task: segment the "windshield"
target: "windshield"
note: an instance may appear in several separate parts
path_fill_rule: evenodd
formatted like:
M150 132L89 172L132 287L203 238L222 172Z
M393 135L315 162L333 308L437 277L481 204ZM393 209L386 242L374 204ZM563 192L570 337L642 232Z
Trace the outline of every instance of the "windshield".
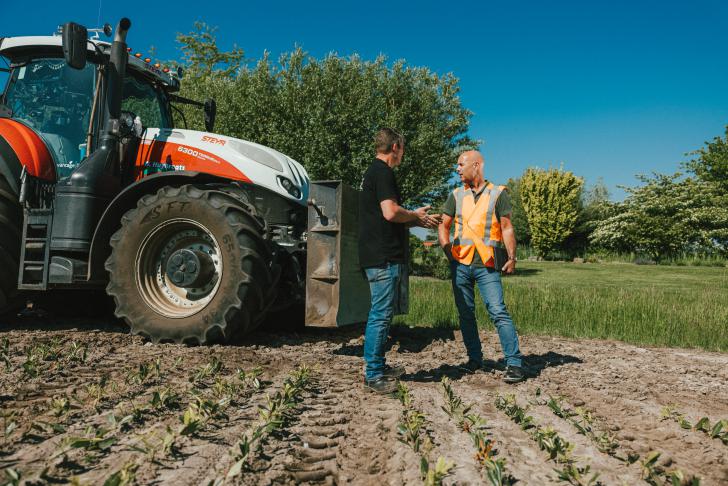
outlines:
M127 74L124 82L123 93L122 110L130 112L139 117L144 128L151 127L160 128L171 128L170 118L167 109L167 103L160 90L155 89L154 85L146 81L140 81L135 76Z
M78 70L69 67L63 58L50 58L46 59L36 59L13 68L6 93L5 103L11 112L12 118L22 121L31 127L45 139L55 159L59 178L67 176L78 164L84 155L85 135L88 127L94 88L95 66L89 63L85 68Z

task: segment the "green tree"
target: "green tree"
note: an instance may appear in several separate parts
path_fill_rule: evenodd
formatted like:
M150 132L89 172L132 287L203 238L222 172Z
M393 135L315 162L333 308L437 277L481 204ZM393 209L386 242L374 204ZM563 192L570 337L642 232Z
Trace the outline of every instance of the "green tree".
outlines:
M583 185L583 179L570 172L552 168L548 170L529 168L522 174L520 187L522 204L527 217L531 235L531 242L532 246L539 256L544 257L559 246L572 232L576 223L579 207L579 201Z
M613 210L613 204L609 199L610 195L608 189L600 177L595 184L588 188L583 188L579 198L577 219L573 231L563 242L560 246L561 250L570 256L584 255L588 248L590 243L589 239L599 223L611 215Z
M514 227L517 241L520 245L530 245L531 235L528 224L528 220L523 206L521 194L521 178L510 178L507 183L508 191L510 196L512 209L511 221Z
M726 126L725 133L725 138L715 137L712 142L706 142L704 147L690 154L696 157L685 163L686 168L700 179L706 182L711 182L717 184L724 189L728 189L728 126Z
M611 215L598 224L590 239L593 244L610 250L645 253L658 260L687 253L698 254L728 255L728 129L725 138L717 137L700 149L691 153L695 157L682 165L694 175L687 177L679 173L668 175L638 176L643 185L635 188L626 188L628 195L623 203L615 205Z
M403 162L397 170L404 203L410 205L439 202L445 198L457 155L464 150L473 148L478 144L466 136L471 113L460 104L458 79L451 74L438 75L425 68L408 66L404 61L388 62L384 56L368 62L355 55L346 58L331 54L322 59L315 59L300 49L281 55L276 64L267 53L255 63L243 63L242 51L219 52L212 30L203 25L196 25L197 31L178 36L188 73L182 83L182 95L196 99L215 98L218 105L216 132L270 146L296 159L305 166L312 179L340 179L356 188L360 185L363 174L373 155L373 135L380 126L390 126L402 131L406 138L406 152ZM201 113L184 108L191 128L203 129Z
M628 195L624 202L617 204L613 215L599 223L591 238L592 243L600 247L615 251L644 253L657 260L686 253L704 254L709 253L725 254L728 241L728 208L725 204L725 198L716 185L706 183L695 177L684 177L680 172L671 175L657 174L650 176L637 176L644 185L633 188L626 188Z

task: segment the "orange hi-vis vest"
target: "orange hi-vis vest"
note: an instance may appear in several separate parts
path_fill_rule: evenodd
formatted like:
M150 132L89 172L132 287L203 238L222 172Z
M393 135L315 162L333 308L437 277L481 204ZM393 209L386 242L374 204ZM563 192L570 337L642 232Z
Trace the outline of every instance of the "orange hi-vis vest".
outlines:
M477 250L481 259L486 266L493 266L494 248L505 248L502 237L501 227L497 217L495 217L495 208L498 197L507 188L503 186L495 186L490 182L486 187L476 203L473 192L468 186L456 188L453 192L456 203L454 240L452 246L452 255L455 260L466 265L471 265L474 255Z

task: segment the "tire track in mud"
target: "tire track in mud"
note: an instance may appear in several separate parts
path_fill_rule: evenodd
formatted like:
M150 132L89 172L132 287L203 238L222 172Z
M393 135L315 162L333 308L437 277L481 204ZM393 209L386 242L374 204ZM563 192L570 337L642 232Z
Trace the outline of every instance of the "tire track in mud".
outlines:
M650 451L661 452L659 463L664 470L680 469L687 474L702 478L701 484L728 484L728 455L724 446L718 441L714 441L696 432L682 429L676 424L670 421L662 421L660 415L662 404L658 401L646 400L641 393L650 384L637 381L633 383L635 391L631 392L623 390L619 393L612 393L612 386L608 386L609 380L594 382L595 378L581 376L582 381L573 380L568 373L560 372L558 376L534 381L538 385L547 393L554 396L563 396L569 403L576 404L593 412L606 427L615 432L621 447L628 452L639 454L642 461ZM682 399L676 403L685 403Z
M401 412L400 403L393 396L380 396L363 388L360 373L360 362L355 359L333 359L327 354L316 356L320 360L314 385L303 396L295 421L279 439L268 441L263 453L268 462L263 464L259 461L249 476L244 475L235 483L246 484L344 484L367 485L380 483L397 484L411 484L419 481L419 459L408 447L397 441L396 428Z

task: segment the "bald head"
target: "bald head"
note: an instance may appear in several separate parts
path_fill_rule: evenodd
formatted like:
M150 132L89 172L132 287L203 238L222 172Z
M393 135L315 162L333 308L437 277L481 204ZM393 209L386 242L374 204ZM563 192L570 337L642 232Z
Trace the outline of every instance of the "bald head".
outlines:
M456 171L460 177L462 182L470 186L478 186L483 179L483 173L484 159L482 155L479 151L472 150L464 152L459 156Z
M473 150L463 152L458 159L458 164L461 161L466 161L469 163L478 163L481 167L484 163L484 159L482 155L479 151Z

